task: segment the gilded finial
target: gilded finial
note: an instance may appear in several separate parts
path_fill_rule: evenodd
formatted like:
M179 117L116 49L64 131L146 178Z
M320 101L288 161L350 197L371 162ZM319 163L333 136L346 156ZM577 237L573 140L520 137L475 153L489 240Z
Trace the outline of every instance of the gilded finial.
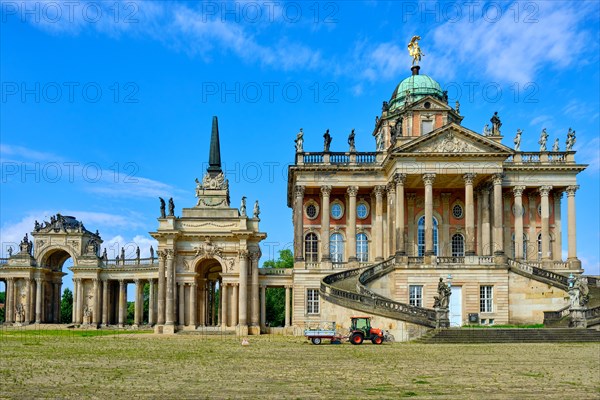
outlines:
M418 65L419 62L424 54L420 48L418 42L422 38L419 36L413 36L411 40L408 45L409 55L413 58L412 65Z

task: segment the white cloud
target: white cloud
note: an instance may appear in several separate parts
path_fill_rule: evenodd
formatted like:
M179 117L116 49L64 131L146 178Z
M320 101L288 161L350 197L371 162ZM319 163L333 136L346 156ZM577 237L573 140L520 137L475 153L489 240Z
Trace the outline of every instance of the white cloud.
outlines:
M154 257L156 257L156 251L158 247L158 242L154 239L148 236L137 235L132 238L126 238L120 235L117 235L105 241L102 245L102 251L106 247L108 259L114 259L117 255L121 258L121 249L125 248L125 255L126 259L135 258L136 256L136 248L140 247L140 258L146 258L150 257L150 247L152 246L154 250Z
M13 161L50 161L57 162L62 160L62 157L56 155L52 153L38 151L36 150L21 146L4 144L0 144L0 159L2 162Z
M590 164L584 172L596 176L600 173L600 138L596 137L592 139L575 145L575 150L577 150L576 159L580 163Z

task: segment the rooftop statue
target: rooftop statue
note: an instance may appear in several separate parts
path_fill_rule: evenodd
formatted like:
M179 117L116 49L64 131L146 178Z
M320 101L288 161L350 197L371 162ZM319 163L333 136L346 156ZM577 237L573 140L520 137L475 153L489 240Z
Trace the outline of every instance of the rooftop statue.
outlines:
M575 131L570 128L567 134L566 145L566 151L572 151L572 149L576 141L575 132Z
M253 218L258 218L260 214L260 209L258 200L256 200L254 205L253 214Z
M559 150L559 140L560 139L556 138L553 144L552 151L554 152L558 152Z
M174 216L174 209L175 207L174 202L172 196L169 200L169 216Z
M356 151L355 144L355 129L352 129L352 130L348 138L348 143L350 147L350 152L354 152Z
M296 148L296 152L303 152L303 128L300 128L300 131L299 131L295 140Z
M329 130L328 128L323 136L324 138L324 152L329 152L332 139L330 133L329 135Z
M413 36L411 40L408 45L409 55L413 58L412 65L418 65L419 62L424 54L420 48L418 42L422 38L419 36Z
M163 198L161 197L159 197L160 203L160 217L162 218L166 218L165 207L165 202Z
M498 115L498 112L496 111L490 120L492 124L492 135L495 136L499 136L501 135L500 130L500 128L502 125L501 121Z
M483 135L486 136L491 136L492 134L492 132L490 128L489 129L489 124L486 124L483 129Z
M244 195L241 200L240 211L240 215L243 217L247 216L246 215L246 198Z
M549 136L546 131L546 127L545 129L544 127L540 135L540 139L539 139L538 143L540 146L540 152L544 152L547 151L547 147L546 145L548 137Z
M514 150L516 151L520 151L520 147L522 130L521 129L517 129L516 135L514 139Z

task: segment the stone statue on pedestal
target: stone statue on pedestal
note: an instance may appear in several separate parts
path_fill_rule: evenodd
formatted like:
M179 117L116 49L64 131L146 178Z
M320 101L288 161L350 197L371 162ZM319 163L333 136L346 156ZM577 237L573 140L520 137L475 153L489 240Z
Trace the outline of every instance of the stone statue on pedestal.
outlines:
M240 210L240 214L243 218L244 217L247 215L246 212L246 198L244 195L241 200Z
M11 257L13 252L13 250L12 246L9 246L7 250L8 256Z
M575 131L570 128L569 129L567 134L566 145L566 151L572 151L572 149L576 141L575 132Z
M489 129L489 124L486 124L483 129L483 135L486 136L491 136L492 132L490 128Z
M556 138L553 144L552 151L554 152L558 152L559 150L559 140L560 139Z
M502 125L501 121L498 115L498 112L496 111L490 120L492 124L492 135L495 136L499 136L501 135L500 128Z
M571 277L569 280L569 287L570 307L576 309L584 307L588 304L589 300L589 290L587 282L587 278L579 276L577 277Z
M446 283L443 282L443 278L440 278L439 281L437 290L438 294L437 296L434 296L434 308L447 309L449 306L449 299L451 294L451 290Z
M258 200L256 200L254 205L253 214L253 218L258 218L260 214L260 209Z
M174 216L174 209L175 207L174 202L172 196L169 200L169 216Z

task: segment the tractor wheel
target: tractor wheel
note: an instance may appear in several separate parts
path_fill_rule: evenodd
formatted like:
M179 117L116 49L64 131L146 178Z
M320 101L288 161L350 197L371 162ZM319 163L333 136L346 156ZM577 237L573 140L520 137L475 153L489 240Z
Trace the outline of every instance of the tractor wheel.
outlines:
M358 333L356 333L352 335L350 339L351 343L355 345L359 345L362 344L364 339L362 334Z
M315 337L311 339L311 340L314 345L318 345L321 344L322 340L321 338Z
M376 336L372 338L372 343L374 344L378 344L376 345L382 344L383 340L383 338L379 336Z

